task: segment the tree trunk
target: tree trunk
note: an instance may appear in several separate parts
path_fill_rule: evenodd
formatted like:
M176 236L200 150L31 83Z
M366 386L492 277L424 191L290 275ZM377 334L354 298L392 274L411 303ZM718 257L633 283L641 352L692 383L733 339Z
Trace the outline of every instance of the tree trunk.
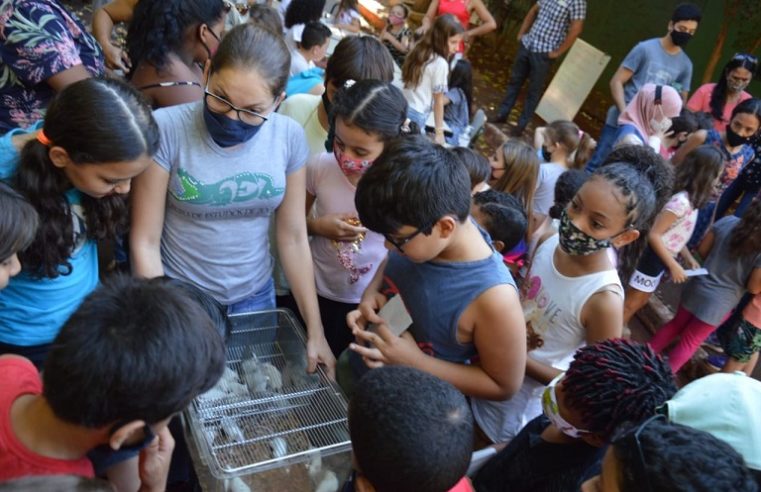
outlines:
M710 56L702 78L701 84L710 83L713 79L713 74L722 55L723 49L728 33L731 21L736 18L741 2L740 0L725 0L724 5L724 13L719 32L717 36L716 42Z

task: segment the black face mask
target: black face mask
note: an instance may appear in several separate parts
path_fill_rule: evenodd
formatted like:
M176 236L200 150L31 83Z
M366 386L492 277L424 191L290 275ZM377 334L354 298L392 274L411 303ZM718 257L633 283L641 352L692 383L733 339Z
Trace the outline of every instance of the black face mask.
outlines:
M100 445L92 449L88 454L88 458L92 461L97 474L103 474L107 469L116 464L139 455L144 448L151 444L155 437L155 435L149 426L145 425L143 429L144 437L142 441L132 445L123 445L119 450L114 450L107 444Z
M685 46L692 38L692 34L685 32L679 32L673 29L670 34L671 39L674 44L679 47Z
M751 137L742 137L732 130L730 126L727 126L725 131L728 145L732 147L736 147L741 145L750 143Z

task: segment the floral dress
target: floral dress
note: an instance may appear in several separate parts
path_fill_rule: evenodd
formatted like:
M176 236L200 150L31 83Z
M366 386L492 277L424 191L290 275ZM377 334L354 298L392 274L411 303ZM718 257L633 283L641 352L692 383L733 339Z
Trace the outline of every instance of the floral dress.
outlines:
M87 33L83 24L55 0L0 0L0 133L5 133L11 129L19 127L25 128L44 117L44 111L55 92L46 82L50 77L78 65L83 65L92 76L102 75L105 70L102 51L94 38Z

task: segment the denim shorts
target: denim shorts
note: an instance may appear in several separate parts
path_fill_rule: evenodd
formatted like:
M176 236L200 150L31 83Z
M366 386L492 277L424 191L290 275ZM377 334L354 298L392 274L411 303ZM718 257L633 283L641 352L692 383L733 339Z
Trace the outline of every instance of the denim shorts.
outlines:
M270 277L263 287L256 293L233 304L227 305L227 315L235 314L269 310L275 309L275 292L273 279Z

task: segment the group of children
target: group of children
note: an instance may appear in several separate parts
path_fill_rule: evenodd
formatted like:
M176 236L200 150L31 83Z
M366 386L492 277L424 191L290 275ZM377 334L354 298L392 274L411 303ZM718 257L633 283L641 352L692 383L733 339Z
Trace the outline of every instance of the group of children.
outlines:
M750 97L735 105L724 128L700 128L669 85L644 84L621 114L616 141L591 168L596 141L571 121L555 121L536 131L534 146L516 138L503 142L490 160L459 144L473 105L471 64L460 56L468 29L451 13L437 16L414 45L404 25L406 6L393 6L381 38L348 35L336 45L313 89L293 95L294 78L322 64L331 31L320 22L325 1L293 0L275 29L251 6L248 21L221 34L225 11L222 0L140 0L135 7L129 55L112 51L110 64L132 70L131 85L113 79L87 78L66 85L50 102L42 119L0 138L0 354L1 375L0 479L64 474L106 477L120 491L165 490L173 451L172 418L218 381L224 367L224 325L227 314L291 307L307 331L307 371L325 370L350 396L349 417L355 468L344 490L370 491L565 490L677 490L757 490L760 444L746 435L729 438L703 420L693 385L709 385L710 376L677 391L674 375L716 328L728 359L723 371L752 371L761 346L761 201L754 199L754 141L761 126L761 101ZM667 270L672 282L686 283L677 315L647 344L624 340L624 326L654 293ZM99 247L112 243L134 277L99 273ZM342 30L360 29L356 2L344 0L334 14ZM743 376L721 384L757 398L760 383ZM474 448L503 447L479 469L468 469ZM187 35L160 54L148 41L180 32ZM384 314L400 300L411 322L400 327ZM177 15L157 34L158 15ZM739 198L736 216L723 216Z

